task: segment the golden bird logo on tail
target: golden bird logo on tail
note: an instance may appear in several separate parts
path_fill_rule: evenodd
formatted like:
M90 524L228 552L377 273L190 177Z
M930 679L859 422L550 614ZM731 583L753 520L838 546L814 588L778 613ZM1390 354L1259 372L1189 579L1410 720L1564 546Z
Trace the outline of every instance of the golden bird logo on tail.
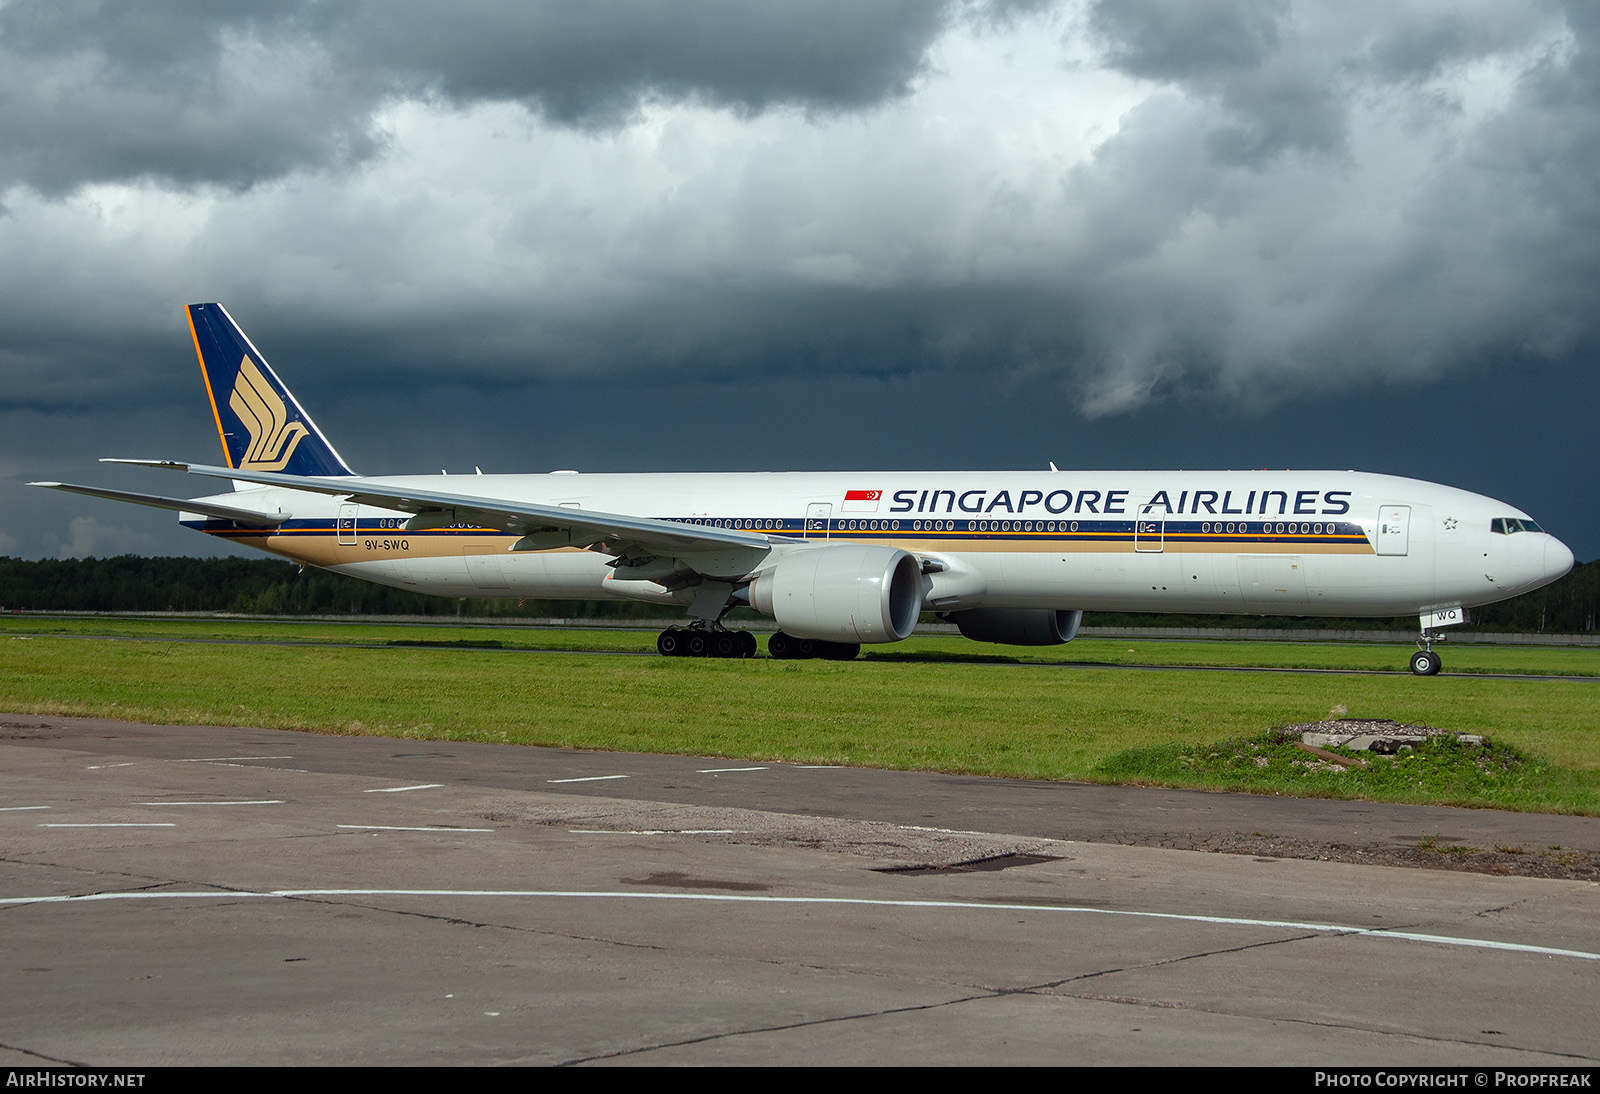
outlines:
M238 466L242 469L281 471L288 463L300 441L309 433L301 422L290 422L286 403L274 390L251 359L244 356L228 404L250 433L250 443Z

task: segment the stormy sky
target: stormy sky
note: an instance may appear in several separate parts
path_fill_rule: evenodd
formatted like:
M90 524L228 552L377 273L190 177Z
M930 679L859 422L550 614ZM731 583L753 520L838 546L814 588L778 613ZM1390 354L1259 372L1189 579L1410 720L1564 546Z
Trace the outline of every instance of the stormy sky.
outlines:
M220 460L180 307L221 300L359 472L916 468L1360 468L1430 479L1496 496L1528 511L1587 560L1600 555L1594 430L1600 383L1600 9L1588 2L1125 0L1032 3L709 0L564 3L0 0L0 555L205 554L222 549L158 512L24 488L29 479L60 479L172 494L207 491L174 474L96 465L99 455Z

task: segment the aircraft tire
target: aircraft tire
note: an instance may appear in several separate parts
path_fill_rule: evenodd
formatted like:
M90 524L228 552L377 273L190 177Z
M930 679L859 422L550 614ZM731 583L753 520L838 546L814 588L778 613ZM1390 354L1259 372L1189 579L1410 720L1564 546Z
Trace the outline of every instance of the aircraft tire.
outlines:
M792 659L795 655L795 640L780 630L769 636L768 647L768 653L775 659Z
M702 657L711 652L711 642L706 634L699 632L691 632L686 641L686 651L689 656Z
M1420 676L1432 676L1438 674L1442 666L1442 660L1438 654L1430 650L1420 650L1413 654L1410 660L1410 668L1413 674Z
M658 653L666 657L680 656L685 653L683 637L679 629L674 627L663 631L658 635L657 644Z
M831 642L824 644L819 642L819 655L829 660L846 661L853 660L859 655L860 647L859 643L836 643Z
M758 651L758 643L754 635L747 631L741 631L739 634L740 658L754 658Z
M722 658L732 658L739 655L742 645L734 634L725 632L716 635L714 641L715 656Z

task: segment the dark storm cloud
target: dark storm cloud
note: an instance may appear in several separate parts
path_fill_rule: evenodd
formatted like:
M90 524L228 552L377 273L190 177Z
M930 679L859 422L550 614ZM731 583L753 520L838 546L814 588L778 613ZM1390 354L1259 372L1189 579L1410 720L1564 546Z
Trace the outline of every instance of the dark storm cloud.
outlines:
M1222 108L1211 121L1205 148L1220 163L1255 165L1284 154L1305 153L1337 158L1348 154L1350 112L1386 83L1423 83L1453 68L1519 46L1544 15L1536 9L1397 5L1378 11L1354 5L1342 16L1337 8L1313 13L1282 0L1096 0L1089 17L1090 34L1102 45L1104 62L1131 75L1172 85Z
M1091 10L1091 28L1106 42L1108 63L1132 74L1153 79L1210 79L1259 66L1280 40L1279 27L1288 10L1283 0L1099 0Z
M1445 74L1455 67L1480 61L1529 45L1530 33L1553 14L1573 34L1575 42L1591 39L1595 13L1593 5L1565 0L1554 0L1535 5L1451 4L1419 5L1416 9L1396 8L1383 19L1364 26L1364 48L1352 52L1346 66L1355 75L1370 75L1385 83L1419 83ZM1559 61L1553 54L1546 61Z
M1285 0L1102 0L1091 9L1090 29L1104 44L1107 64L1141 78L1173 83L1220 102L1228 114L1210 133L1207 146L1214 157L1225 162L1251 162L1290 150L1338 152L1344 143L1343 123L1325 56L1303 56L1291 31L1283 30L1289 13Z
M1593 9L1465 4L1335 8L1274 3L1128 1L1096 4L1089 25L1107 63L1157 86L1067 184L1091 227L1085 235L1100 274L1083 292L1101 303L1085 333L1088 351L1080 365L1090 410L1129 409L1154 396L1213 390L1263 405L1307 391L1339 392L1370 377L1416 382L1495 363L1510 376L1532 361L1591 370L1600 323L1589 303L1600 284L1596 138L1600 113Z
M517 100L566 125L612 124L629 119L642 99L701 97L713 104L752 111L783 103L835 109L856 108L902 93L921 66L925 50L946 22L945 5L912 0L866 3L855 0L685 0L638 3L623 0L584 3L480 5L467 20L456 6L368 3L333 30L337 53L379 69L391 69L456 101Z
M385 145L372 113L394 97L438 95L460 106L486 100L515 101L564 125L615 125L632 118L643 100L694 98L747 113L786 103L824 111L855 108L903 93L922 65L924 52L948 20L946 6L913 0L873 3L825 0L804 4L750 0L564 3L315 3L308 0L262 0L245 6L180 0L134 4L105 0L15 0L0 7L0 187L20 182L50 194L65 194L83 183L154 178L186 186L209 182L237 189L301 169L336 168L365 160Z
M0 7L0 186L21 183L53 195L69 192L82 184L153 177L183 185L215 183L238 188L288 171L349 163L369 155L379 145L368 118L383 82L339 69L298 23L296 4L267 2L250 7L192 2L125 4L110 0L15 0Z

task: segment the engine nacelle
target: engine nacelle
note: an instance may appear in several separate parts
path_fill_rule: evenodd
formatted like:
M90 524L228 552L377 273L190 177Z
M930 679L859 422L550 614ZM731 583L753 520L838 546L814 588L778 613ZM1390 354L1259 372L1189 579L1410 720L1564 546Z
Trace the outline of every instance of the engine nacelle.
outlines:
M1073 639L1079 628L1083 614L1081 610L1027 609L1005 609L983 608L949 613L945 618L956 624L964 637L978 641L1002 644L1034 646L1062 644Z
M917 558L902 550L880 545L836 544L790 550L748 587L751 606L774 618L784 632L795 637L850 643L881 643L902 640L912 633L922 606L923 580Z

